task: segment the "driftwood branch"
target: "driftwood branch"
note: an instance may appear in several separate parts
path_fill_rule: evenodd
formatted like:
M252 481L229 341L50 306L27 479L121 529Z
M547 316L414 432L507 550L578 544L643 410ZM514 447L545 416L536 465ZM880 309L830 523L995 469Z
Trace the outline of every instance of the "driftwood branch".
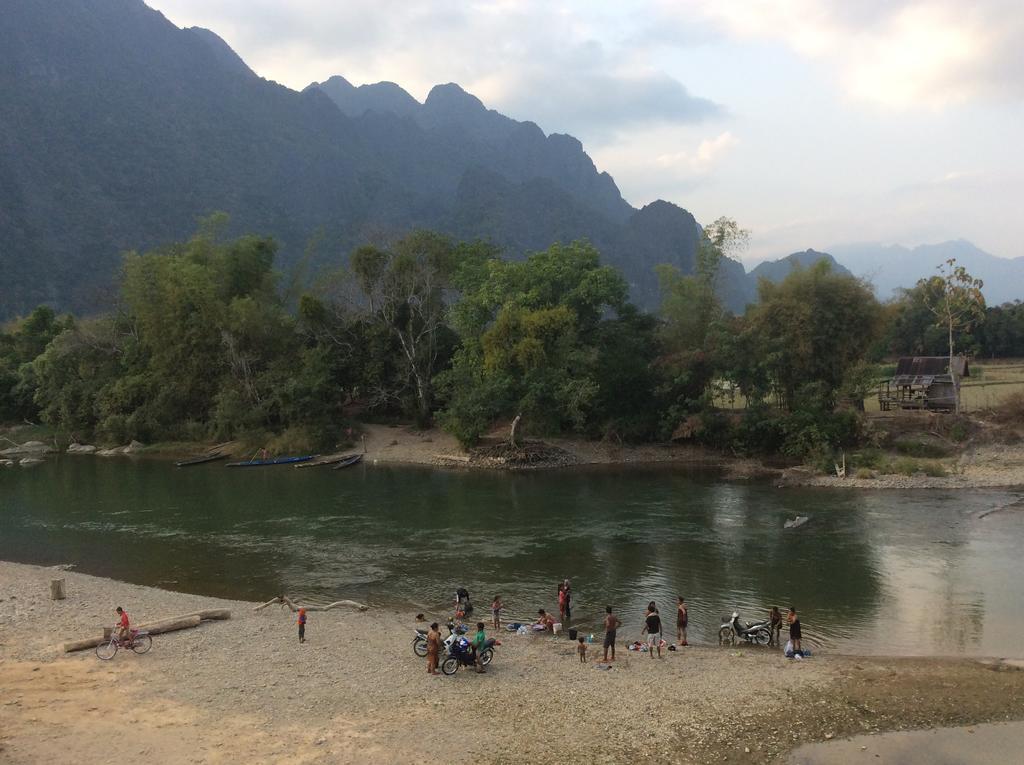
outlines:
M366 611L370 607L351 600L341 600L325 605L298 605L286 596L282 595L275 598L267 602L256 606L253 610L258 611L276 603L287 605L292 612L296 612L301 607L310 612L317 612L326 611L340 607L347 607L356 609L360 611Z
M136 627L153 635L199 626L202 621L230 619L230 609L214 609L195 612L193 613L140 625ZM63 642L63 649L65 653L93 648L109 639L109 635L79 640Z
M517 446L516 437L517 429L521 419L521 412L515 416L511 424L509 440L510 445L514 448Z
M253 612L259 611L271 605L283 602L282 601L280 596L278 596L268 601L253 608Z

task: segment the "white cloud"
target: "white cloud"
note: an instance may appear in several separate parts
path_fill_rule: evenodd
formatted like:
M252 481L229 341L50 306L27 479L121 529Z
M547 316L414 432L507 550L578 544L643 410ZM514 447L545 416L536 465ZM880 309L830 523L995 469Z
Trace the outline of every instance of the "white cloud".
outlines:
M459 3L422 0L289 0L148 0L177 24L207 26L225 38L257 73L298 89L338 73L357 85L384 80L396 82L421 100L435 83L456 82L490 106L519 119L533 120L547 131L572 132L589 141L610 140L615 132L644 124L698 122L722 111L713 101L692 95L683 83L652 63L633 32L650 17L592 3L533 0Z
M660 155L655 158L656 164L667 171L678 171L682 168L684 175L695 176L703 176L709 173L721 156L736 144L737 140L728 130L713 138L702 140L695 150L686 150Z
M728 156L740 142L729 130L710 137L699 137L699 127L677 128L662 126L635 132L606 145L598 146L591 152L598 167L616 167L615 179L622 187L630 190L630 201L636 205L642 205L659 198L673 200L685 206L687 196L696 189L714 182L719 169L729 161Z
M856 98L892 106L942 106L979 97L1024 98L1024 59L1019 41L1024 30L1024 4L1016 0L881 0L853 1L845 0L731 0L719 3L662 1L662 13L684 24L694 11L713 21L729 34L744 39L764 39L780 41L796 52L832 68L845 92Z

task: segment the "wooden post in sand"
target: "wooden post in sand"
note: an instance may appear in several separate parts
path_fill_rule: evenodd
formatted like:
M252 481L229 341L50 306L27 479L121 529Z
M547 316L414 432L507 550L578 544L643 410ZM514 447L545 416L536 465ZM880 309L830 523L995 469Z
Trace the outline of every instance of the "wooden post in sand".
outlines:
M62 600L66 598L66 590L65 581L64 577L59 579L50 579L50 596L51 600Z

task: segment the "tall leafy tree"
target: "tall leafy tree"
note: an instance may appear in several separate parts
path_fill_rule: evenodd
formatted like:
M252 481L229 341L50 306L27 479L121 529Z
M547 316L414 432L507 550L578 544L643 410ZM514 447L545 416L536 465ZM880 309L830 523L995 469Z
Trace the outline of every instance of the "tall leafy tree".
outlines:
M463 443L473 444L495 419L519 415L536 430L548 432L598 430L615 415L607 409L631 384L628 374L602 380L599 370L628 357L628 342L637 350L647 347L641 335L630 339L626 328L650 333L651 328L626 307L627 284L615 270L601 265L598 251L588 244L579 242L567 245L557 244L518 263L493 259L472 262L460 272L459 285L463 296L453 308L453 324L462 341L450 369L439 378L450 398L442 421ZM632 363L645 367L642 353ZM623 388L614 387L617 378Z
M662 295L660 312L662 323L660 335L664 352L659 364L662 374L662 393L669 400L669 421L676 421L688 411L696 408L722 366L721 350L729 322L719 296L722 258L735 254L746 245L748 234L734 220L723 217L704 228L697 250L695 273L685 276L671 265L661 265L656 268Z
M448 306L447 302L453 287L453 280L463 254L447 236L429 231L416 231L399 240L389 247L363 246L352 254L350 266L366 300L369 316L392 335L396 342L414 387L417 419L422 426L431 422L434 402L433 377L438 369Z
M33 360L40 355L52 340L74 324L71 317L59 317L49 306L39 306L23 319L14 322L8 331L0 333L0 422L34 419L38 414L38 408L33 399L36 385L35 371L32 365Z
M852 366L862 360L879 332L880 307L869 286L854 277L834 273L826 261L820 261L807 269L796 269L777 285L763 278L759 285L760 302L749 312L748 318L760 342L759 354L764 358L776 392L783 406L791 410L799 406L801 390L812 384L818 386L814 396L831 407Z

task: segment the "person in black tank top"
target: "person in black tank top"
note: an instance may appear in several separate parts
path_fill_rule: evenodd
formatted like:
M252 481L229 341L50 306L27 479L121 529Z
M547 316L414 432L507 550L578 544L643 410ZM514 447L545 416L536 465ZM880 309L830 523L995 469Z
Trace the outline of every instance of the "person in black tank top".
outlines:
M648 635L649 654L653 660L655 650L657 650L658 657L662 658L661 649L661 638L662 628L660 616L653 600L649 605L645 617L645 622L642 632Z
M800 621L796 611L795 607L791 606L788 613L787 618L789 626L790 641L791 641L794 654L799 653L802 655L802 650L801 643L802 633Z

